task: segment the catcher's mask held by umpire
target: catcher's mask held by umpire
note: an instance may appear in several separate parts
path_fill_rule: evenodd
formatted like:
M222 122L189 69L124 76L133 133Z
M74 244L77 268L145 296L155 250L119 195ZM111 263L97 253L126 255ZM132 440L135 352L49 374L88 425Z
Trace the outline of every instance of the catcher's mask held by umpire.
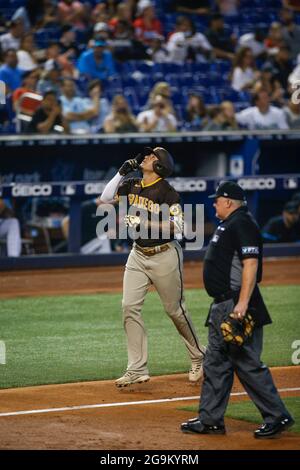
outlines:
M153 163L153 169L157 174L163 178L167 178L173 173L174 169L174 161L172 157L169 152L165 149L161 147L157 147L153 149L150 147L145 147L143 152L144 156L150 155L152 153L159 159Z

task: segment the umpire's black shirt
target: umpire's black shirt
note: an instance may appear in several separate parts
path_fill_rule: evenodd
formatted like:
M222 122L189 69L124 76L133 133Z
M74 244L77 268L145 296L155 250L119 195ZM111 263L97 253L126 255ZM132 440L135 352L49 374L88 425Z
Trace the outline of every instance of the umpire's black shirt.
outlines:
M257 283L261 282L262 274L262 239L259 228L251 213L249 212L247 207L243 206L236 210L218 226L210 242L204 259L203 276L205 289L210 296L216 298L232 291L239 292L242 282L242 278L243 260L249 258L258 258ZM262 324L270 323L270 319L257 287L253 293L250 304L254 307L258 306L261 311L260 319Z

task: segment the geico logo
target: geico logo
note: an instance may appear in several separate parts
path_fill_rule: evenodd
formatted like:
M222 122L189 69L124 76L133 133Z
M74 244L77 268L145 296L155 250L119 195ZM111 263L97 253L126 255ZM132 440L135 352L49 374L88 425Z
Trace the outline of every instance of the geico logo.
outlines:
M18 197L19 196L25 197L32 196L48 196L52 194L52 186L50 185L45 184L43 185L15 185L12 189L12 196Z
M175 189L176 190L180 192L201 192L206 191L207 187L207 185L206 181L202 180L189 180L185 181L174 181L173 185Z
M87 195L96 194L101 194L105 186L105 183L87 183L84 187L84 193Z
M257 179L242 179L238 180L238 184L245 190L262 190L264 189L271 190L276 188L276 180L273 178L259 178Z

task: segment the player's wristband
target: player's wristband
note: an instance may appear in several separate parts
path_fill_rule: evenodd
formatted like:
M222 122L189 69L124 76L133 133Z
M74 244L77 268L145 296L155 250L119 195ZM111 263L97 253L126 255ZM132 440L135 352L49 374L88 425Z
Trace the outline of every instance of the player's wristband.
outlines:
M100 200L105 203L110 203L114 201L114 197L120 182L122 180L123 176L118 172L117 173L107 184L102 193L100 197Z

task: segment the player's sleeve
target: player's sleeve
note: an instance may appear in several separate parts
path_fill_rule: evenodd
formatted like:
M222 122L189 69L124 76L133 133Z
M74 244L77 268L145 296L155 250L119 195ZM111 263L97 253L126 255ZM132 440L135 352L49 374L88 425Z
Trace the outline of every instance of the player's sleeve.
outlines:
M257 258L261 256L262 245L260 232L258 227L250 218L249 220L237 221L237 222L234 228L235 242L235 246L238 253L240 259Z

